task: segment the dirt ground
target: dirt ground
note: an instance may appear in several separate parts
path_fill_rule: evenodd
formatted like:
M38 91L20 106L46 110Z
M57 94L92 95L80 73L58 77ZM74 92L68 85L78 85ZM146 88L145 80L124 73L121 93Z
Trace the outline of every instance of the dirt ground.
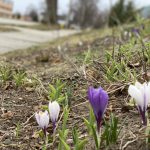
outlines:
M27 75L28 79L33 79L34 84L27 82L17 88L11 77L7 82L1 83L0 90L0 150L39 150L43 142L40 138L35 136L34 133L39 130L38 126L35 119L34 114L43 105L48 105L48 96L45 91L48 87L49 83L53 84L58 78L65 82L67 86L71 88L72 92L69 98L70 110L70 115L67 128L72 129L73 126L77 126L80 132L80 135L86 136L87 134L86 129L82 117L88 118L89 114L89 104L87 98L87 90L89 85L98 86L102 86L109 94L109 105L106 112L105 118L108 119L111 111L119 118L119 126L122 127L120 135L116 144L112 145L109 149L114 150L124 149L129 150L145 150L144 130L141 124L141 120L136 107L130 107L125 105L129 101L129 97L127 93L129 83L125 82L118 82L114 83L106 82L103 76L102 64L105 50L112 50L113 43L118 46L120 42L117 36L114 38L109 33L102 37L98 35L91 39L82 39L80 34L75 37L80 39L76 42L70 43L72 37L69 37L62 41L55 44L51 42L44 47L34 48L23 52L19 52L5 54L0 56L1 63L10 67L11 72L14 72L18 70L23 70ZM81 73L79 68L81 67L84 54L89 48L96 57L91 64L86 68L87 78ZM94 150L94 146L93 141L89 138L88 142L85 149L88 150ZM106 149L102 144L101 149ZM52 129L50 125L49 129L50 133ZM58 144L55 141L54 147ZM61 120L59 125L61 127Z

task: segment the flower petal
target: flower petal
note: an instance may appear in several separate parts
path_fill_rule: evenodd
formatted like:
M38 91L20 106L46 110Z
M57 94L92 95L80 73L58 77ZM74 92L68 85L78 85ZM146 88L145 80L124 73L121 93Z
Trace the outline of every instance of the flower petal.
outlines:
M60 106L59 106L58 102L54 101L53 102L49 102L49 107L50 117L52 122L56 122L58 118L60 110Z
M147 86L146 94L147 96L147 106L150 102L150 81Z
M41 111L37 112L39 113L35 113L35 117L37 121L37 122L42 129L44 129L48 127L49 121L49 116L48 111L43 112Z
M101 110L100 107L101 107L100 102L101 104L100 95L102 88L95 89L92 87L90 87L88 91L88 98L94 111L94 113L96 116L97 118L99 110Z
M99 130L101 121L103 117L103 115L106 109L108 102L108 95L106 91L105 91L100 87L97 89L92 88L94 87L89 87L88 92L88 98L90 103L92 107L96 118L98 130Z
M134 98L138 106L139 105L142 109L143 107L143 100L144 100L141 92L136 86L130 85L128 91L129 95Z
M40 118L39 113L36 112L35 115L36 120L39 125L40 123Z
M135 86L131 85L129 87L128 92L135 100L137 104L137 106L141 116L143 124L146 125L147 125L147 120L146 113L148 104L150 101L150 81L149 83L145 82L146 83L140 84L138 81L137 83L136 81Z
M143 86L140 82L136 81L135 83L135 87L137 87L139 89Z
M47 128L49 123L49 116L48 111L45 111L42 117L41 118L41 125L44 127L42 128Z

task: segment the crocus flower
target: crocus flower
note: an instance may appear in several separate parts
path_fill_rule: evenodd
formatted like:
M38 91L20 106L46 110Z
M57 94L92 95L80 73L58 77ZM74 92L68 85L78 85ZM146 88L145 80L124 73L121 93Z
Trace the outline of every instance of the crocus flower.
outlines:
M133 28L132 31L135 36L138 37L140 36L140 29L136 28Z
M49 102L49 108L50 118L53 124L53 129L55 129L56 125L56 120L57 122L60 110L60 107L57 101L52 101L54 102Z
M43 112L41 111L37 112L36 111L35 116L36 120L38 124L42 129L46 137L46 132L49 122L49 115L48 111Z
M140 114L142 119L143 124L146 125L147 125L147 121L146 114L148 104L150 101L150 83L144 83L142 84L138 82L136 82L135 85L130 85L128 91L129 95L134 98L134 99L136 103Z
M91 105L93 109L94 114L97 122L97 128L98 132L99 132L101 124L102 119L107 106L109 97L108 96L107 92L105 91L100 87L97 89L92 88L94 87L89 87L88 92L88 98Z

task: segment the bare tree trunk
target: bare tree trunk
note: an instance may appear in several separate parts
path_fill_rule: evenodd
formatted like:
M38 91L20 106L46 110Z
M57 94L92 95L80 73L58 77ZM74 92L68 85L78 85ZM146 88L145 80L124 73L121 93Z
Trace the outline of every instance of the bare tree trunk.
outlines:
M47 10L47 14L48 22L52 24L56 24L57 22L57 2L59 1L55 0L46 0Z

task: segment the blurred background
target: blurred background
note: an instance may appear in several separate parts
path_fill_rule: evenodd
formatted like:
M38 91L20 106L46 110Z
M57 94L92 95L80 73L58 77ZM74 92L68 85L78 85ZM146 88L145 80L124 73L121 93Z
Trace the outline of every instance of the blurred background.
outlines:
M6 18L10 23L12 19L25 21L32 22L38 22L45 25L51 26L55 25L64 28L72 28L76 29L91 28L99 28L105 26L113 26L131 22L135 21L139 16L143 18L150 18L150 1L148 0L92 0L0 0L0 18ZM0 20L0 22L3 21L5 20Z

